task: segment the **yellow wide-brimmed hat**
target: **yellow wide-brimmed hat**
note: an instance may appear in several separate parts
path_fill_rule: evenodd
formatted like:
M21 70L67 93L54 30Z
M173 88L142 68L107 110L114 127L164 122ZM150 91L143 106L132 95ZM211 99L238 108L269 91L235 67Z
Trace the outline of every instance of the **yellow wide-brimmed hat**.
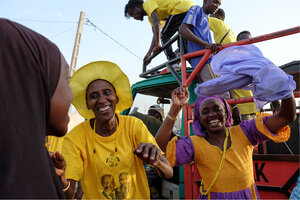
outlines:
M115 87L116 93L119 98L119 102L117 103L115 112L119 113L131 107L133 102L129 79L116 64L108 61L97 61L88 64L82 67L74 73L70 80L70 84L74 97L74 99L72 103L75 107L81 116L87 119L95 118L95 116L92 110L87 108L86 99L86 91L89 84L93 81L99 79L105 80L109 82Z

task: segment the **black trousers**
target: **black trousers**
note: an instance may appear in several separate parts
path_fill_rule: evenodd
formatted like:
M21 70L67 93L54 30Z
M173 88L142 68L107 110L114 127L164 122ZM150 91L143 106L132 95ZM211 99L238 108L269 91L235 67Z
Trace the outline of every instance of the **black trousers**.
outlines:
M172 36L178 31L178 29L187 13L186 11L185 13L183 13L175 15L170 15L166 20L165 26L163 28L161 32L161 40L162 44L164 44L168 41L169 41ZM168 60L170 60L176 57L175 53L173 52L172 47L170 44L164 51L166 55Z

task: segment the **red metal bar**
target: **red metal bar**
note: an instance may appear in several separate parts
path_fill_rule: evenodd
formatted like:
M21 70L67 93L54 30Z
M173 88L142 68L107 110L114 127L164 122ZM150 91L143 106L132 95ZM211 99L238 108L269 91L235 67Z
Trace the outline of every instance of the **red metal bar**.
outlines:
M300 26L299 26L283 30L276 32L255 37L249 39L241 40L236 42L223 45L220 50L231 46L242 45L255 43L264 41L277 38L294 34L299 33L300 33Z
M192 183L193 179L193 175L192 166L188 164L184 164L184 189L185 193L184 198L187 199L193 199L193 181Z
M181 57L184 57L186 59L193 57L194 57L198 56L203 55L207 52L209 52L212 50L208 49L205 49L201 50L185 54Z
M184 123L184 132L185 136L190 136L190 125L193 121L193 104L189 104L183 107L184 116L183 117Z
M253 96L251 97L246 97L238 98L230 99L226 99L227 103L229 104L233 104L246 103L253 102L254 97Z
M192 80L193 81L197 74L202 68L206 62L209 58L211 54L211 53L210 49L209 51L206 51L203 57L198 64L195 69L196 70L193 70L191 74L188 78L185 83L187 86L191 84Z
M186 135L185 133L185 136L190 136L190 124L194 123L193 122L193 120L188 120L188 128L187 126L188 131Z
M186 60L182 55L181 60L181 66L182 70L181 68L182 76L182 83L185 83L187 78L187 73L186 64Z
M250 97L244 97L240 98L226 99L226 100L228 104L234 104L247 103L252 102L254 101L254 97L252 96ZM294 95L296 98L300 97L300 91L294 91Z
M280 31L255 37L248 39L243 40L232 43L227 44L222 46L220 49L221 50L228 47L232 46L250 44L268 40L277 38L298 33L300 33L300 26L298 26L293 28L287 29ZM186 66L186 58L187 59L192 57L204 55L197 66L194 70L190 76L190 79L186 79L188 78L187 77L183 77L184 71L182 66L182 85L185 86L189 86L192 80L191 77L195 78L196 75L200 70L206 61L206 60L204 62L204 59L208 59L207 56L209 57L211 54L211 50L205 49L202 50L182 55L183 58L181 63L182 65ZM185 68L186 71L186 67L185 66ZM184 63L182 62L185 61Z
M185 136L189 136L189 131L188 116L188 108L189 107L185 106L183 108L184 117L183 115L184 120L183 118L184 122L183 120L184 124L184 134Z
M226 99L227 103L230 104L234 104L247 103L252 102L254 101L254 97L253 96L251 97L246 97L238 98L230 99ZM295 91L293 92L295 97L298 98L296 97L300 97L300 91Z

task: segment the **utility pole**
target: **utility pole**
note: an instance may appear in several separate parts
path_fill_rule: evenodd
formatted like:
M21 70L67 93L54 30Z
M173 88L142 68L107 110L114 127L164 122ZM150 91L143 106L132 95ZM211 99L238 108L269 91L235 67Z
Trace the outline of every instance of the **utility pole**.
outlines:
M83 26L85 15L86 14L82 11L81 10L77 29L77 33L76 35L74 47L71 61L70 74L70 76L72 76L76 69L76 66L78 54L79 51L80 41L82 33Z

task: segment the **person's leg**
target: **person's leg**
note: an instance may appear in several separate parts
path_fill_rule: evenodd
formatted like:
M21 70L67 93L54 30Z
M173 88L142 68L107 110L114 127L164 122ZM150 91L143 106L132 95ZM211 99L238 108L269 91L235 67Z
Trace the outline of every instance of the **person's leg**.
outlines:
M209 63L206 63L202 68L198 74L200 75L200 78L201 82L204 82L211 79L217 78L218 76L214 74L211 68Z
M198 82L200 83L203 82L207 81L211 79L217 78L220 77L215 74L214 73L211 68L209 63L206 63L202 68L199 73L198 73L196 77ZM229 92L225 92L219 95L223 97L223 98L228 99L230 98L230 96ZM202 82L199 82L200 81Z
M172 36L178 31L178 29L182 22L186 14L186 13L187 12L176 15L169 15L164 26L161 32L161 39L162 45L169 41ZM164 51L166 55L168 60L170 60L176 57L175 53L173 52L172 47L170 44Z

